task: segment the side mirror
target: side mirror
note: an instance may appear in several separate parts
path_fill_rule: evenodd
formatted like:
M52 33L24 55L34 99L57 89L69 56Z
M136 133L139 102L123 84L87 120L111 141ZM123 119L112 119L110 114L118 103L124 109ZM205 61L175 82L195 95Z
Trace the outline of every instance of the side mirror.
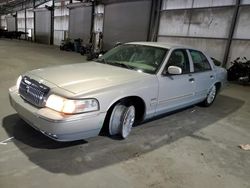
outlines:
M180 67L174 66L169 66L168 69L168 73L174 75L178 75L182 74L182 69Z

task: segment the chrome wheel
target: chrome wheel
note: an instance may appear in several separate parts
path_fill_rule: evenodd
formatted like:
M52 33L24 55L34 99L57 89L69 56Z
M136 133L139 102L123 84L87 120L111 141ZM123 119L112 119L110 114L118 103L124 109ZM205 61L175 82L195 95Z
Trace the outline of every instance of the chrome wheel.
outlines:
M123 137L121 138L126 138L130 133L133 125L135 121L135 108L133 105L127 106L123 104L120 103L115 106L111 114L109 122L109 134L112 135L120 134Z
M130 133L135 120L135 110L134 106L130 106L127 110L124 115L125 115L125 116L122 123L122 129L121 134L123 138L126 138Z
M213 103L214 100L216 96L216 87L214 84L213 86L210 90L207 97L207 103L209 104Z

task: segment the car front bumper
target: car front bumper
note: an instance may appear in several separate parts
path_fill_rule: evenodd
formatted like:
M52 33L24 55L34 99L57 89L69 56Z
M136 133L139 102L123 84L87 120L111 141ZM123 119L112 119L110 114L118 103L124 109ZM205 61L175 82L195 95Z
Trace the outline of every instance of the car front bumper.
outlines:
M48 108L37 108L25 101L18 93L16 87L9 88L9 99L12 106L17 112L21 118L34 128L42 133L47 136L55 140L60 141L71 141L89 138L89 137L93 137L98 135L103 125L106 113L97 112L93 112L74 115L65 115L61 113L55 111Z

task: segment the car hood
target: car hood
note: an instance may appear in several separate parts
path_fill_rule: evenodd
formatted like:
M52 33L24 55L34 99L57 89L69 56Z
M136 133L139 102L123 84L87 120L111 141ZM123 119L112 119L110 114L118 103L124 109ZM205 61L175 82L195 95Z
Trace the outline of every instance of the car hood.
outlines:
M83 63L67 65L58 66L47 68L38 69L28 72L31 74L53 84L70 92L74 94L85 93L90 92L101 89L126 83L126 82L137 81L140 79L147 77L151 75L124 68L93 62Z

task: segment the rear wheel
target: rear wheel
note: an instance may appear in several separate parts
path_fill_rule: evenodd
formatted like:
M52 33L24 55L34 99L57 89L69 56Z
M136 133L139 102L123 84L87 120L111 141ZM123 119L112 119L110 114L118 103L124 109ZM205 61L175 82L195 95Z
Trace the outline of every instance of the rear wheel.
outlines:
M213 85L210 89L208 93L207 98L203 101L203 105L207 107L211 105L214 101L216 97L217 93L217 90L216 85Z
M122 138L127 138L130 133L135 121L135 107L132 105L125 104L123 103L118 103L114 108L111 114L109 122L109 134L112 135L117 135L117 134L121 135Z

